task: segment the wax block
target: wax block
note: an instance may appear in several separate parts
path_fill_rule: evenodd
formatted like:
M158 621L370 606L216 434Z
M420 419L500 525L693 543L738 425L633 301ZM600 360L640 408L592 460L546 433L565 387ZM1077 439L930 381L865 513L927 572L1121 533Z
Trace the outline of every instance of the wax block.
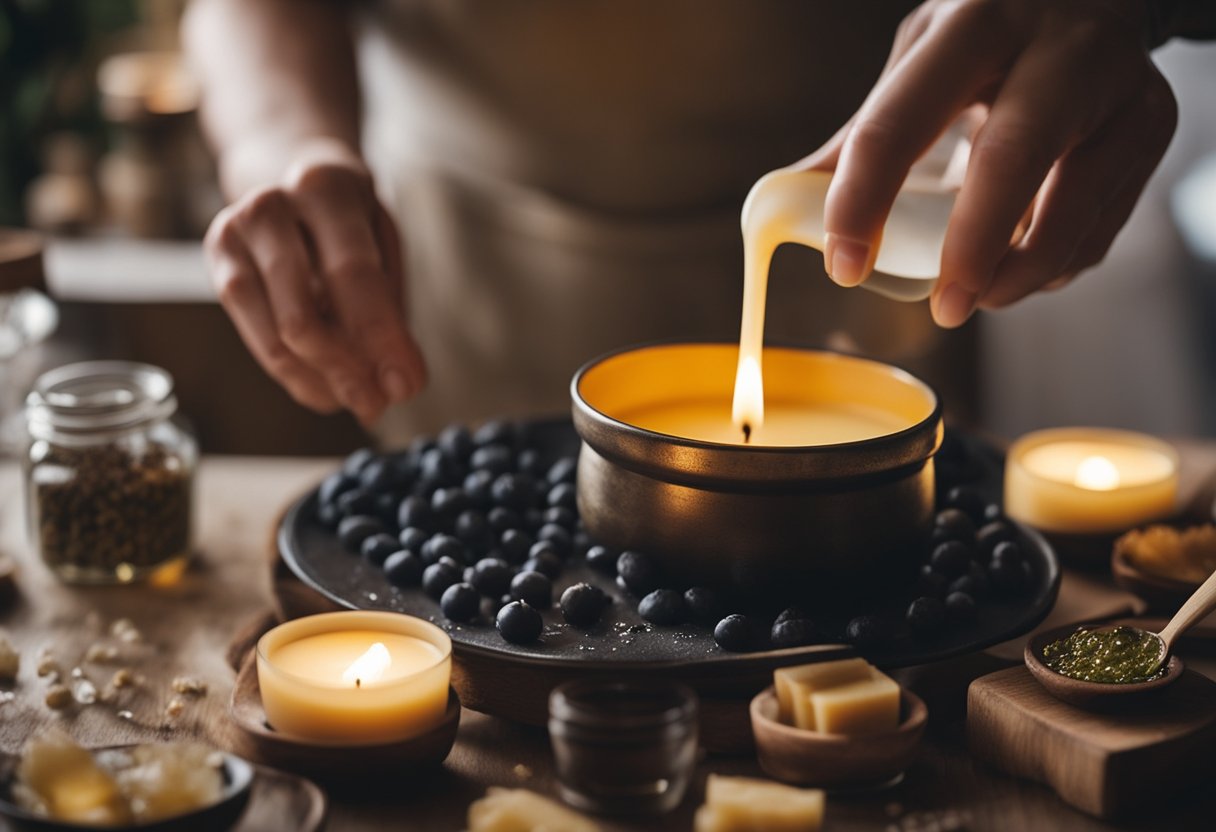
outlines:
M814 715L815 730L825 733L853 735L891 731L899 725L900 691L898 684L880 672L872 669L871 678L813 692L808 696Z
M468 832L600 832L601 828L598 824L567 808L534 792L523 789L507 789L490 787L486 796L470 804L468 812Z
M29 791L28 800L41 803L50 817L59 820L99 826L118 826L128 824L133 820L113 776L98 766L90 752L78 746L66 735L56 731L30 742L27 746L18 769L19 787Z
M862 681L871 677L871 667L862 657L835 661L780 668L774 672L774 686L778 701L780 721L790 724L800 724L795 721L795 687L799 696L804 697L816 690L834 687L851 682Z
M824 794L822 790L802 789L759 779L721 776L710 774L706 789L706 803L695 813L694 832L813 832L821 827L824 810Z

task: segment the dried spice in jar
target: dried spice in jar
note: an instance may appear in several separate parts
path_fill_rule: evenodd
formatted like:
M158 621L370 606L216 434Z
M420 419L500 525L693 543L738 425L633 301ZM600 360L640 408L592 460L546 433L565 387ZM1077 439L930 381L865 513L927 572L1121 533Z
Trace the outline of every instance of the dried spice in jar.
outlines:
M191 433L173 419L177 408L169 373L148 365L109 361L72 364L40 376L27 400L27 419L31 440L26 459L27 496L31 534L45 563L66 581L84 583L120 583L135 580L172 561L186 557L190 547L192 484L198 451Z

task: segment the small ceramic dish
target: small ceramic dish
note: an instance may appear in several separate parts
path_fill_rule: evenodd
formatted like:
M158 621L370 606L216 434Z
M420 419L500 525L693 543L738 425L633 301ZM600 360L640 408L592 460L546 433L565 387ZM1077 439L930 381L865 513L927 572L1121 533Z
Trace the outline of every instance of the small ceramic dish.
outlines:
M1153 611L1171 614L1177 610L1185 600L1195 592L1199 584L1157 574L1140 568L1116 542L1111 557L1111 569L1115 582L1120 586L1146 602Z
M906 689L901 689L901 717L899 725L892 731L856 736L817 733L795 727L778 721L778 705L774 689L770 686L753 698L750 704L750 715L760 767L772 777L790 783L840 789L880 786L890 783L902 775L914 757L927 724L928 708L921 699Z
M421 775L440 768L454 745L462 708L455 691L450 688L447 708L441 722L427 733L407 739L388 742L341 745L315 744L275 731L267 722L262 703L254 656L251 652L246 658L239 671L229 707L230 746L256 762L296 773L345 792L361 792L389 779L398 780L405 775Z
M1139 702L1177 680L1184 672L1184 663L1175 655L1170 655L1164 674L1148 682L1123 685L1079 680L1058 673L1047 666L1043 658L1043 651L1046 646L1070 635L1081 627L1098 627L1106 624L1075 623L1041 632L1029 639L1024 650L1024 661L1033 676L1046 690L1058 699L1078 707L1094 710L1107 710Z
M27 811L13 803L11 790L20 758L16 755L0 754L0 817L16 832L73 832L105 830L137 830L141 832L222 832L233 827L246 809L254 777L254 767L241 758L231 754L220 752L223 756L222 771L223 784L221 797L216 802L204 807L171 817L148 823L117 827L108 827L50 819ZM92 751L117 750L134 747L129 744L96 749Z

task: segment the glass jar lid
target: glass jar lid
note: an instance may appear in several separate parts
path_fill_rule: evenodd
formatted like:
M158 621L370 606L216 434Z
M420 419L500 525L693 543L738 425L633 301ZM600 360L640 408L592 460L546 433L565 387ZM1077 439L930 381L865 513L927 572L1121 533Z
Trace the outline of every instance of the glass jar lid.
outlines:
M66 365L47 372L39 377L27 398L27 420L31 435L41 439L53 434L84 435L128 430L171 416L177 408L171 375L163 369L147 364L124 361L90 361Z
M630 742L642 735L657 739L682 734L694 726L698 711L696 694L684 685L668 681L635 679L610 680L591 678L564 683L553 690L549 702L551 730L557 729L560 733L600 734L617 741Z

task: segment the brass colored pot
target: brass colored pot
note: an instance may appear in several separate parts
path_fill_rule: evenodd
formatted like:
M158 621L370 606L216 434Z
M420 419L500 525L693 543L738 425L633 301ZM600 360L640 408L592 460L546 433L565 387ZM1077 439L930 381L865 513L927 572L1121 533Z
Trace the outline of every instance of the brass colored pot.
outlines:
M584 365L572 380L573 420L582 441L578 473L578 508L591 536L611 546L649 552L672 578L685 583L730 586L752 592L792 583L838 597L908 578L920 558L916 545L927 537L934 513L934 455L942 440L941 404L933 389L902 370L872 360L813 350L766 348L763 358L767 400L857 407L860 412L884 411L895 431L844 443L773 447L700 441L647 430L628 421L648 401L721 403L722 419L729 420L738 346L706 343L645 346L609 354Z

